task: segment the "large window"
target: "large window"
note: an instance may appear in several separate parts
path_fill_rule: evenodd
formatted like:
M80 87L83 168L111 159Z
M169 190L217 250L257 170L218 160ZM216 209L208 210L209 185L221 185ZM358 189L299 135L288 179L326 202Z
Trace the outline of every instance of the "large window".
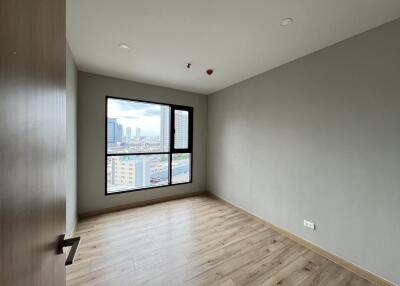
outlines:
M106 195L173 185L189 183L192 181L192 146L193 108L189 107L157 103L131 100L111 97L106 97Z

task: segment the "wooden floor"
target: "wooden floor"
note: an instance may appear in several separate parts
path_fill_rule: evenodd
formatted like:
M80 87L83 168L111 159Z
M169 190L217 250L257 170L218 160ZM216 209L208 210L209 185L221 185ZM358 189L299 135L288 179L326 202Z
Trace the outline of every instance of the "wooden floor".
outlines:
M108 285L158 285L162 286L177 285L220 285L225 286L248 285L322 285L326 286L339 285L359 286L372 284L274 231L266 225L235 208L209 197L198 196L99 216L80 221L75 234L81 237L81 244L74 264L67 267L67 286Z

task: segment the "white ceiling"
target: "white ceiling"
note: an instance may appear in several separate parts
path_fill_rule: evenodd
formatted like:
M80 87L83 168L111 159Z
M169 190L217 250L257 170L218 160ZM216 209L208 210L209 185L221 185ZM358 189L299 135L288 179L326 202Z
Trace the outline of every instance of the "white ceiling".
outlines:
M67 36L76 64L80 70L141 82L201 93L208 94L268 70L392 20L400 17L400 0L394 0L67 0ZM280 26L280 20L287 17L294 18L294 24L286 27ZM118 43L126 43L131 47L128 51L118 47ZM206 75L206 68L214 68L215 72L211 77ZM192 68L188 71L185 66L187 62L192 62Z

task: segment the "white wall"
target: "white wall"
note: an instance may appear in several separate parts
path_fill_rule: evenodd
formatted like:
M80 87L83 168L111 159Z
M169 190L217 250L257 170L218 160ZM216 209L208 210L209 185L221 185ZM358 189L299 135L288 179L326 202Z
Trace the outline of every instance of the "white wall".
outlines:
M66 143L67 147L66 154L67 158L66 159L66 231L67 235L71 235L76 224L78 216L77 215L77 72L69 46L67 43L66 52L66 125L67 123L66 130L67 135L66 138Z
M78 185L78 201L79 213L84 213L122 205L171 196L196 192L206 191L206 138L207 116L207 96L123 80L87 73L79 72L78 123L78 164L79 168ZM193 183L187 184L120 194L105 196L105 95L127 98L190 106L194 107L194 136L193 169Z
M240 83L209 96L208 107L208 190L317 245L389 280L400 283L400 53L400 20L385 25ZM316 223L318 229L314 232L303 227L303 218Z

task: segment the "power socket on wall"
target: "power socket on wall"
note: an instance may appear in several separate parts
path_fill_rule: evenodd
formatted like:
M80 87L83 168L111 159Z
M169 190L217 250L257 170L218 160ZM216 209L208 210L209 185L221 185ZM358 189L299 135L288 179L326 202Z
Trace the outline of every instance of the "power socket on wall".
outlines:
M304 226L313 230L316 230L316 225L312 222L305 220L304 221Z

